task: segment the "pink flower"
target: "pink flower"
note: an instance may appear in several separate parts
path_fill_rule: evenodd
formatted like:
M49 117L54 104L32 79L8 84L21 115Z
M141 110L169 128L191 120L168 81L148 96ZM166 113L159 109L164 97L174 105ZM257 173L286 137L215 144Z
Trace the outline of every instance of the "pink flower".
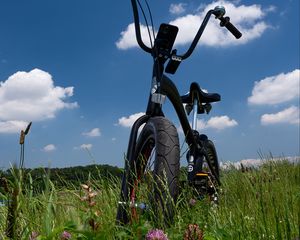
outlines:
M37 232L33 231L33 233L32 231L29 237L29 240L37 240L37 238L39 234Z
M192 200L191 198L189 202L190 206L195 206L197 202L197 200L192 198Z
M72 239L71 238L71 234L69 232L65 231L61 234L61 239L64 240Z
M163 231L158 229L153 229L155 230L150 230L147 234L146 236L146 240L168 240L167 236L165 235Z

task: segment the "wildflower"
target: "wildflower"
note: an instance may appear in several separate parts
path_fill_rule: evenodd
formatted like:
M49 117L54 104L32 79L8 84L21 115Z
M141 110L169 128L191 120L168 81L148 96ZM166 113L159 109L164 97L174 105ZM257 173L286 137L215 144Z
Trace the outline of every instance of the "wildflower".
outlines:
M64 240L72 239L71 238L71 234L69 232L65 231L61 234L61 239Z
M81 201L86 202L87 202L90 207L92 207L96 205L96 202L92 200L97 196L97 193L93 191L91 186L86 184L81 184L81 186L84 190L85 191L85 195L82 197L80 197Z
M203 237L203 232L202 232L197 224L189 224L185 232L184 237L183 239L186 240L201 240L205 239Z
M93 209L96 205L95 197L97 196L97 192L93 191L93 190L90 184L89 183L87 184L81 184L82 189L83 188L85 195L82 197L80 197L81 201L85 202L87 206L85 209L89 212L90 216L88 223L94 232L95 231L100 227L100 225L94 218L94 217L98 217L100 215L100 211L96 210L95 212Z
M88 197L86 196L84 196L79 199L82 201L88 201Z
M197 201L195 200L197 199L192 199L194 198L190 199L189 204L191 206L195 206Z
M33 231L32 231L29 237L29 240L37 240L37 238L39 234L37 232Z
M168 240L168 239L166 235L162 230L158 229L153 229L155 230L150 230L147 234L145 239L148 240Z
M95 192L91 192L87 195L91 198L92 198L96 196L98 194Z
M99 217L101 213L101 212L97 210L97 211L94 212L94 215L97 217Z
M90 189L89 188L89 186L85 184L81 184L82 188L86 190Z

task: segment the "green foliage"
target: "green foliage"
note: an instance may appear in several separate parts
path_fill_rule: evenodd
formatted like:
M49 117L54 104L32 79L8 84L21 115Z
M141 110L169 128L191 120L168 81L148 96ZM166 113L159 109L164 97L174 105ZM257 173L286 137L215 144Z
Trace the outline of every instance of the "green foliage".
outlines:
M222 184L220 192L220 202L218 206L212 204L209 199L197 200L195 204L191 205L192 192L187 188L183 188L176 206L176 212L174 224L164 229L170 239L182 239L187 228L191 224L196 224L202 231L206 240L215 239L296 239L300 237L300 165L283 162L269 162L257 169L249 169L243 172L234 168L221 173ZM61 170L55 169L44 169L26 170L24 177L25 181L22 193L18 194L18 208L17 229L18 239L28 239L34 233L38 233L38 237L33 238L39 240L61 239L64 231L70 234L72 239L144 239L147 232L156 226L155 222L146 218L142 218L138 221L127 226L116 226L115 221L117 205L120 193L120 176L114 177L110 173L104 174L97 165L88 166L89 170L79 167ZM6 204L0 207L0 239L5 239L6 217L9 210ZM7 201L7 190L2 187L0 197ZM10 192L19 183L9 181ZM6 172L4 176L10 176Z
M81 183L88 182L91 175L95 179L108 178L111 176L118 178L122 178L122 169L108 165L89 165L87 166L79 166L64 168L45 168L27 169L23 169L24 174L24 181L26 184L26 186L30 186L32 193L39 193L44 190L45 186L45 178L49 177L49 179L56 187L60 188L64 187L68 187L72 185L77 186ZM0 171L0 176L4 177L10 180L14 179L13 173L9 170L5 171ZM0 193L3 193L3 189L0 187Z

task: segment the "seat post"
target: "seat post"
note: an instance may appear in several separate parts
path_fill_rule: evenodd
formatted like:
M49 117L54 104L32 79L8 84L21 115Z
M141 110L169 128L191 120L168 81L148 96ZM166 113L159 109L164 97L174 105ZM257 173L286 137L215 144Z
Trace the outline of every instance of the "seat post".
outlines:
M192 128L193 130L197 130L197 122L198 106L198 100L199 99L195 98L193 104L193 117Z

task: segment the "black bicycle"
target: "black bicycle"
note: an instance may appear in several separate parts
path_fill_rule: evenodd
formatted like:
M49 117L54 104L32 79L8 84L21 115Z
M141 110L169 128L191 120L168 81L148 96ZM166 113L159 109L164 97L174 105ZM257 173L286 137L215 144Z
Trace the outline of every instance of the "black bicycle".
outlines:
M225 17L225 8L220 6L208 11L195 37L186 53L182 55L177 54L177 49L172 49L178 31L178 27L168 24L162 23L151 47L144 45L141 35L137 2L145 15L139 0L131 0L134 16L136 38L139 45L145 52L150 53L153 59L153 65L152 84L146 114L138 119L133 125L130 136L125 163L125 168L122 180L121 193L121 198L118 205L117 216L117 222L123 224L131 222L139 218L141 212L150 211L154 217L163 216L165 222L172 221L174 214L174 208L180 189L179 185L180 165L180 148L177 130L173 123L164 116L162 106L166 98L170 100L176 112L185 135L185 140L188 146L187 157L187 182L200 196L207 195L214 201L218 201L217 189L220 184L219 168L217 154L213 142L209 140L207 136L197 131L197 114L209 113L212 108L211 103L220 101L220 95L216 93L207 93L202 91L198 83L194 82L190 85L190 89L188 94L181 96L175 85L164 73L175 74L181 62L189 57L195 48L211 16L214 15L216 19L220 21L220 26L225 27L238 39L243 35L231 23L229 17ZM193 111L192 127L187 116ZM150 28L147 29L151 40ZM139 129L145 124L140 133Z

